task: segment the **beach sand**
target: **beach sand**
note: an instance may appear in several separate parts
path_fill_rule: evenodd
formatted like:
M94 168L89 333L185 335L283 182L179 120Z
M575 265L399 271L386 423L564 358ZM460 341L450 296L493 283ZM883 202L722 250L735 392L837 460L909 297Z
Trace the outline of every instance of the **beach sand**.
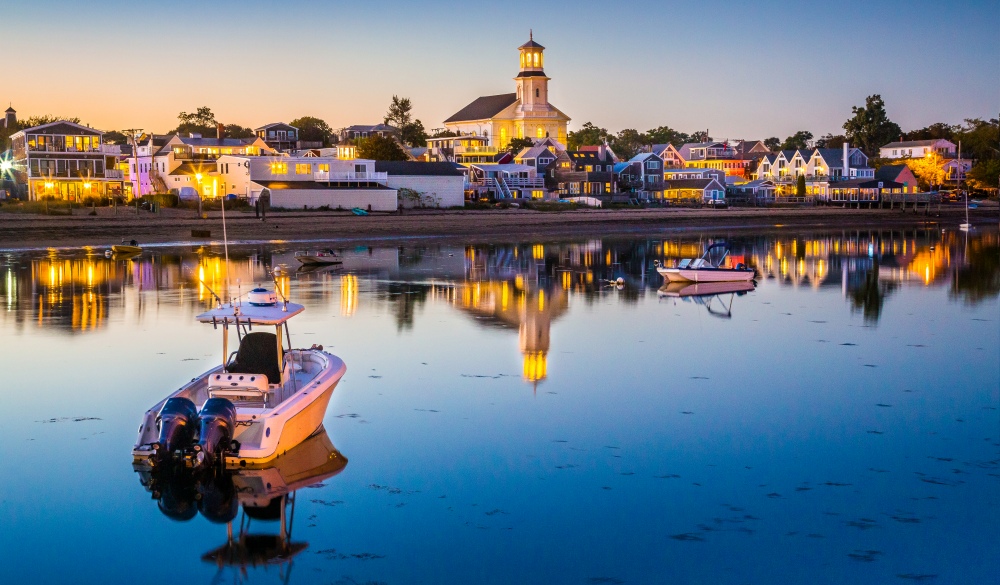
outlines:
M735 232L793 228L829 229L869 227L900 228L934 224L956 228L965 218L964 205L932 206L930 213L894 210L845 209L820 207L798 208L658 209L581 210L565 212L542 212L526 210L452 211L428 210L408 210L403 214L372 214L362 218L346 212L271 212L265 221L256 220L253 211L226 212L228 241L340 241L360 243L412 238L459 238L468 242L505 241L539 238L606 235L636 233L677 233L704 230ZM106 247L133 238L141 244L164 243L192 244L222 241L223 229L220 212L210 212L207 219L199 219L192 209L164 209L158 214L119 207L117 215L111 208L102 208L92 217L89 209L76 209L73 216L54 216L0 213L0 250L55 247ZM994 203L971 211L973 225L998 225L998 206ZM192 237L192 230L210 230L210 237Z

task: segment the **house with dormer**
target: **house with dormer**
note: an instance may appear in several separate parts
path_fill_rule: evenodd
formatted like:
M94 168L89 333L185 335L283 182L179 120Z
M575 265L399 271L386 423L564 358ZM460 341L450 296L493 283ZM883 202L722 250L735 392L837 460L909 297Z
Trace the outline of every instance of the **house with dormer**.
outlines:
M609 194L615 192L614 159L608 149L599 149L595 151L561 151L547 168L545 174L545 186L560 195L596 195Z
M514 157L515 164L522 164L534 166L539 173L544 174L546 168L555 160L557 153L566 149L552 138L544 138L536 141L532 147L525 148Z
M298 148L299 132L297 128L289 124L280 122L265 125L255 129L254 131L257 137L261 139L273 150L279 152L292 152Z

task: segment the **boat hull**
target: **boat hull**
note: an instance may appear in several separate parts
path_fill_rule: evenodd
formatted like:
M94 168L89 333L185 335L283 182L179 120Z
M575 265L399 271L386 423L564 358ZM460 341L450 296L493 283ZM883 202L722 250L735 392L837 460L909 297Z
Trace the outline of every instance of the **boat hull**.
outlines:
M670 282L704 282L708 283L717 282L748 282L754 278L756 272L752 269L729 269L707 268L688 269L674 268L657 268L658 273Z
M111 248L112 253L116 255L137 255L142 253L142 248L138 246L124 245L113 245Z
M341 258L334 256L299 255L294 258L304 265L322 265L341 264L342 260Z

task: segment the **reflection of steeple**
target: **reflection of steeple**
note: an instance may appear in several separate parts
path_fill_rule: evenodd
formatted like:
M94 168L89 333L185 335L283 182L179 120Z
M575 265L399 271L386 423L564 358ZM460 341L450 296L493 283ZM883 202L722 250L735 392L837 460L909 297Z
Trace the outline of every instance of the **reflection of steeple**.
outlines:
M539 289L533 296L528 294L520 312L519 337L519 346L523 356L523 375L526 380L535 384L545 379L547 375L547 356L550 346L550 333L552 316L551 303L546 308L546 294L544 289ZM561 289L556 289L557 294L561 293Z

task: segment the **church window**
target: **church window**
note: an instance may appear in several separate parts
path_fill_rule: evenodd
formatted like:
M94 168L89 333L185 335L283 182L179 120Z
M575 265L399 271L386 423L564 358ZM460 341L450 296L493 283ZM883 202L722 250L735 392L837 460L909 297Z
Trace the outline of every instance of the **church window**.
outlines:
M539 139L544 137L544 128L539 126L536 130L536 135Z
M540 97L540 90L541 89L537 88L535 90L535 97L538 98Z
M540 66L540 54L536 52L536 53L531 54L533 55L533 66L537 68L538 67Z

